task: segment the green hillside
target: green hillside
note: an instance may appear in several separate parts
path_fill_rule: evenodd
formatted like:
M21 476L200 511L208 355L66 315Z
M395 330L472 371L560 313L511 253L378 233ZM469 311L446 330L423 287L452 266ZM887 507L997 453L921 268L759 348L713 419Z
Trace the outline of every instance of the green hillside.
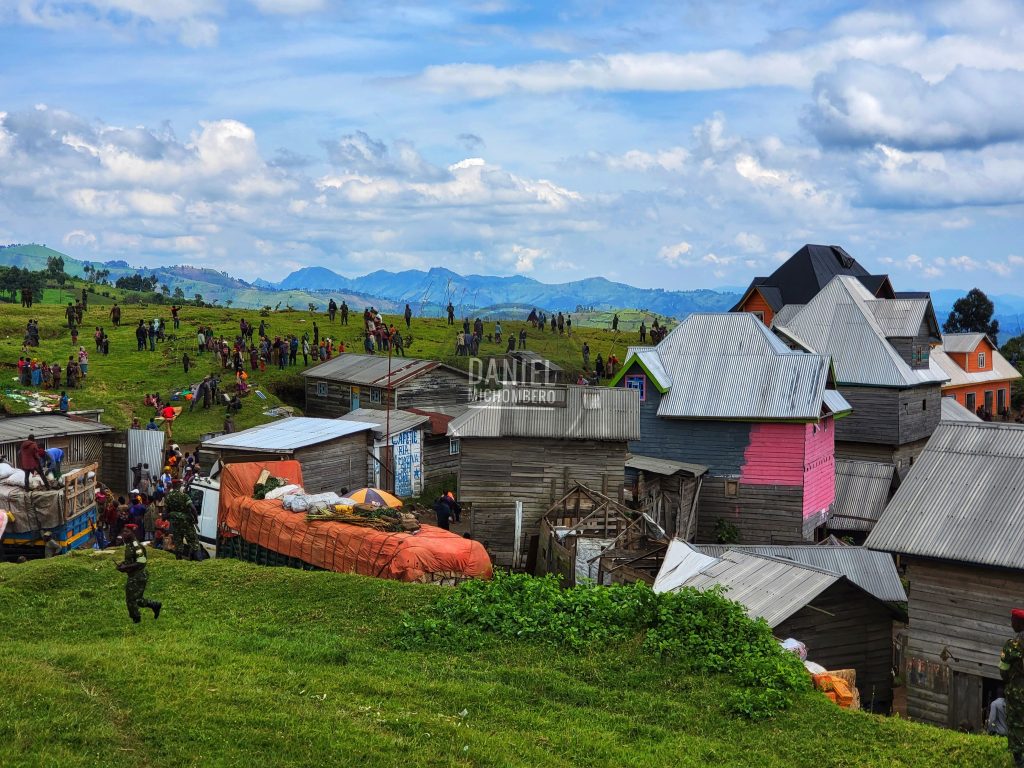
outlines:
M182 564L157 552L151 559L148 596L164 601L163 614L155 622L147 610L140 626L128 622L123 599L124 577L113 568L119 553L83 554L0 567L0 645L5 649L0 667L0 762L7 768L50 766L69 768L220 766L558 766L672 766L764 766L768 768L1011 766L1004 739L970 736L839 709L816 693L800 694L792 710L756 724L727 713L723 701L734 687L718 676L689 675L683 666L656 663L634 644L575 652L525 641L492 642L470 652L456 644L396 650L396 629L404 613L438 599L439 589L338 574L267 568L229 560Z
M92 294L78 342L89 351L90 371L84 387L71 392L72 409L104 408L103 422L121 428L129 426L133 415L145 422L153 411L141 403L146 392L159 392L165 398L219 369L208 352L201 356L195 353L195 332L200 323L233 341L242 317L256 324L265 319L270 336L310 333L315 320L322 334L344 342L350 351L362 351L361 309L354 313L350 325L330 324L324 312L280 311L263 318L254 310L185 306L177 338L158 345L155 352L136 352L134 328L138 320L160 317L170 324L170 306L126 304L131 292L110 290L111 297ZM62 310L72 291L48 289L44 302L26 310L17 304L0 304L0 407L12 413L27 412L31 406L16 379L16 362L21 354L24 329L30 317L40 320L41 346L27 352L38 360L66 362L73 350ZM505 335L527 328L527 347L556 361L574 378L582 367L582 344L590 344L592 366L599 353L606 357L613 352L623 361L629 344L638 343L635 332L614 334L602 328L578 328L571 337L537 331L524 322L503 321ZM302 408L302 382L298 367L252 373L250 381L268 396L265 401L249 395L235 425L240 429L271 420L263 411L281 404L282 396L289 404ZM412 326L412 342L407 351L410 356L442 360L465 369L469 359L455 356L455 335L462 326L448 326L445 320L414 318ZM174 435L179 442L192 443L205 433L222 429L223 409L197 410L185 413L176 421ZM109 357L96 354L92 336L95 326L103 326L111 339ZM113 299L121 301L123 311L121 328L113 328L108 313ZM481 356L504 354L506 344L485 341L481 349ZM187 349L194 367L186 376L180 360ZM388 315L387 320L404 329L404 323L399 316ZM493 322L486 323L485 333L493 332ZM233 373L223 381L233 383ZM77 296L82 284L73 287Z

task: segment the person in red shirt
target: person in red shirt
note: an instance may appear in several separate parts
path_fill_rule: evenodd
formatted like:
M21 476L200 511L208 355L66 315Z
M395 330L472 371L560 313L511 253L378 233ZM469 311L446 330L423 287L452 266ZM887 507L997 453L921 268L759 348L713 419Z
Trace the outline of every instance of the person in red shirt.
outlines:
M47 489L52 489L42 471L40 460L44 453L41 447L36 443L34 434L30 433L25 441L20 444L19 451L21 467L23 469L25 478L24 487L25 491L28 491L30 486L30 476L33 471L39 475Z
M173 422L175 418L175 410L172 406L168 404L161 410L161 414L165 420L167 428L167 434L169 438L173 436L172 432Z

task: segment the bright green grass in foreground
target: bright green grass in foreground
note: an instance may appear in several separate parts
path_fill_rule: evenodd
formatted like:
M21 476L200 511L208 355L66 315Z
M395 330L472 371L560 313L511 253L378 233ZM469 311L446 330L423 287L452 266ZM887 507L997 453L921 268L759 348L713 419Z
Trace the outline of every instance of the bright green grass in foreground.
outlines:
M0 565L0 763L4 766L150 766L610 766L763 766L785 768L840 766L1010 767L1005 740L959 734L838 709L816 693L799 694L795 707L774 719L755 724L726 714L722 700L731 689L715 677L691 676L653 662L635 646L580 654L522 642L491 643L479 650L394 650L393 639L403 613L438 597L438 589L336 574L264 568L230 560L191 564L153 557L148 595L164 601L164 615L136 626L128 621L123 603L123 577L114 570L115 555L80 554L22 565Z
M155 352L137 352L134 328L139 319L162 318L170 325L170 306L123 305L121 328L114 328L109 317L110 305L98 305L90 295L90 308L84 316L78 342L88 350L90 371L84 387L70 392L72 409L104 408L103 422L122 429L128 426L135 415L145 424L152 412L141 403L145 392L160 392L162 396L190 385L212 371L228 373L221 381L234 386L233 373L223 372L210 353L196 354L195 336L198 325L212 326L215 333L233 341L243 317L258 326L261 319L266 322L269 336L310 333L315 321L322 335L344 342L349 351L362 351L361 318L363 307L355 308L348 326L330 322L325 314L305 311L275 312L262 319L256 310L184 306L179 330L167 329L178 338L157 345ZM0 304L0 405L14 413L26 412L29 406L3 395L6 388L17 388L15 364L22 351L23 333L29 317L40 320L41 345L29 351L30 355L50 363L58 359L63 367L74 349L60 304L38 303L28 310L17 304ZM575 329L571 337L537 331L524 323L508 321L502 323L506 337L526 326L528 338L527 348L546 356L563 366L573 381L582 367L582 344L589 342L592 366L599 353L606 357L613 352L624 361L628 344L638 343L636 334L592 328ZM253 373L249 381L268 396L264 401L251 394L235 421L238 430L272 420L261 412L282 403L277 394L282 386L299 395L294 405L303 406L300 354L298 366ZM448 326L444 319L413 319L408 356L441 360L466 369L467 358L454 356L457 326ZM195 443L203 433L222 430L223 407L183 414L175 423L174 440L183 444ZM95 326L102 326L111 338L109 357L96 354L93 336ZM505 344L485 342L479 351L482 357L504 354ZM186 375L180 362L186 350L192 359L192 370ZM401 318L389 316L385 319L407 332ZM485 333L493 333L494 324L485 323Z

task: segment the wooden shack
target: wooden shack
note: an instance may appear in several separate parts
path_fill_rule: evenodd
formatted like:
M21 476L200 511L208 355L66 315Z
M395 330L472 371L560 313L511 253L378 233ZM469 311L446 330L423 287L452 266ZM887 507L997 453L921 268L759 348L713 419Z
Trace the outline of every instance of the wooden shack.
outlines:
M204 466L211 466L216 459L225 464L257 461L294 459L300 462L306 491L312 493L367 487L370 483L369 462L376 425L372 423L305 417L289 417L268 424L208 439L199 445L200 459Z
M633 508L650 517L671 536L689 540L695 535L697 520L697 510L701 485L708 468L702 465L632 454L626 460L626 498Z
M911 718L950 728L982 730L983 715L1000 683L998 665L1002 644L1011 637L1010 610L1021 606L1024 593L1024 498L1024 426L978 422L942 422L868 536L865 546L898 555L908 582L908 624L902 653L907 690L907 713Z
M613 583L610 577L603 578L599 575L602 555L610 551L631 551L637 554L667 540L665 531L646 515L633 511L614 499L578 484L552 505L541 520L539 544L535 571L536 575L556 574L564 586L573 586L587 579L603 584Z
M113 432L112 428L101 423L95 419L84 416L50 413L46 414L17 415L0 418L0 461L18 467L18 447L30 434L34 435L37 443L45 449L58 448L64 451L63 470L72 470L101 461L105 438Z
M888 713L892 700L891 658L893 620L900 615L893 607L839 572L815 567L792 560L753 553L749 550L727 549L716 557L682 541L674 540L670 544L654 587L654 591L671 591L686 587L701 589L724 587L728 597L744 606L750 618L762 618L771 626L776 637L798 639L808 647L808 659L830 669L855 669L862 708Z
M580 484L608 496L617 495L622 487L627 441L639 438L639 403L635 390L570 386L562 388L506 388L496 399L472 406L448 425L448 437L460 441L459 500L472 504L470 531L473 538L484 542L496 563L524 568L530 548L529 541L538 535L540 521L553 502Z
M425 486L450 483L454 489L460 463L460 440L448 437L448 424L455 418L463 414L469 406L463 405L435 406L427 408L409 408L410 412L424 415L429 418L429 427L424 430L423 458Z
M452 405L468 402L470 394L469 378L467 373L433 360L347 353L302 371L305 383L305 413L309 416L335 418L361 408L385 410Z

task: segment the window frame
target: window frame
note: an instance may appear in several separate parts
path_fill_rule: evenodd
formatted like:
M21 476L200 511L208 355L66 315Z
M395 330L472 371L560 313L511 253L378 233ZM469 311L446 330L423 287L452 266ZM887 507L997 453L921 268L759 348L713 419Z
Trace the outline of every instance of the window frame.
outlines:
M646 374L627 374L623 380L625 389L633 389L639 392L640 402L646 402L647 378ZM639 387L633 385L639 383Z
M329 392L329 387L327 382L323 381L316 381L316 395L319 397L324 397L328 396Z
M986 352L984 350L977 352L977 363L979 370L985 370L987 361Z
M454 456L461 455L461 451L460 438L454 437L449 439L449 455Z
M382 389L375 387L370 389L369 394L369 402L372 404L382 404Z
M964 400L965 407L969 409L972 413L976 412L977 406L976 397L976 393L972 392L967 392L969 393L965 393L965 402Z

